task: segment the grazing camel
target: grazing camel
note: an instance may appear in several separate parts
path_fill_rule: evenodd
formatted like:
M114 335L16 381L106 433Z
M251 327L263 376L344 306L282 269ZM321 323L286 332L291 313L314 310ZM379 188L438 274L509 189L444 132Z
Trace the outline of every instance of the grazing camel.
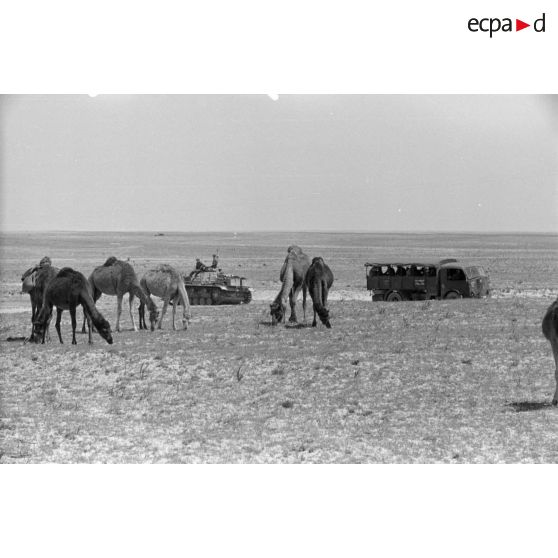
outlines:
M132 310L133 301L135 296L148 307L151 330L153 332L158 316L157 308L152 299L148 297L142 289L132 266L127 262L110 257L103 265L95 268L89 278L90 283L93 291L93 299L96 303L102 294L117 296L117 311L115 331L121 332L120 323L120 319L122 311L122 301L124 294L129 293L129 299L130 315L134 331L138 331Z
M163 319L167 310L170 301L173 301L172 319L173 323L173 330L176 330L175 317L177 307L179 303L183 306L183 316L182 321L183 329L187 329L191 316L189 299L181 274L174 268L167 264L161 264L155 268L147 271L140 281L140 285L149 298L153 295L163 299L163 305L157 327L161 329ZM140 329L147 329L145 322L145 304L141 302L139 308L139 315Z
M295 310L296 300L301 289L303 292L303 305L304 321L306 318L306 298L307 288L305 280L310 263L309 257L303 253L302 249L294 244L288 248L288 253L280 273L280 279L282 283L281 289L273 302L270 306L270 311L272 318L272 324L275 325L284 321L286 314L287 297L289 300L291 309L290 322L297 322L296 312Z
M110 325L96 308L90 290L87 280L81 273L67 267L62 269L48 284L44 292L42 307L34 323L33 339L45 343L45 335L51 319L53 306L57 306L57 317L55 326L61 343L63 343L60 326L63 310L70 310L72 328L72 344L77 344L75 333L76 329L76 307L81 304L89 326L89 343L92 344L91 321L99 333L109 344L113 344Z
M544 335L550 342L555 362L555 370L556 388L552 402L553 405L558 405L558 298L548 309L543 319L542 326L542 330Z
M47 286L50 282L58 273L60 269L50 266L52 265L44 265L38 268L29 276L23 281L26 281L32 275L33 286L29 292L32 308L32 328L30 337L25 341L34 341L33 325L38 316L40 310L42 306L44 293ZM49 339L48 327L45 335Z
M38 265L32 267L25 271L21 278L22 284L22 293L27 293L30 295L30 299L32 310L32 315L31 319L32 325L41 307L45 284L49 280L57 274L59 270L51 267L51 259L47 256L41 259ZM38 285L37 282L39 273L46 269L50 270L47 276L42 276Z
M325 263L321 257L314 257L306 276L306 283L313 302L313 306L314 314L312 326L316 327L317 323L316 318L316 312L321 321L327 328L331 328L329 317L329 312L327 308L327 302L328 292L332 285L334 280L333 274L331 270Z

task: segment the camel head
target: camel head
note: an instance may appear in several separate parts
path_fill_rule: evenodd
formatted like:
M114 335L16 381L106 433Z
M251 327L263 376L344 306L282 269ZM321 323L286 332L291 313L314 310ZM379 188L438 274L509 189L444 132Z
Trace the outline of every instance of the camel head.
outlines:
M155 330L155 327L159 318L159 312L155 306L154 304L150 309L149 311L150 329L152 332Z
M98 332L105 341L109 344L113 344L113 340L110 325L106 319L102 318L100 321L95 324Z
M286 307L279 302L275 302L270 305L270 311L272 319L272 325L275 325L284 321L286 311Z
M32 333L29 339L29 342L39 343L44 342L44 338L49 321L50 320L44 320L36 319L33 323L33 328Z
M318 314L322 322L327 328L331 328L331 324L329 318L329 310L326 308L322 307L318 312Z

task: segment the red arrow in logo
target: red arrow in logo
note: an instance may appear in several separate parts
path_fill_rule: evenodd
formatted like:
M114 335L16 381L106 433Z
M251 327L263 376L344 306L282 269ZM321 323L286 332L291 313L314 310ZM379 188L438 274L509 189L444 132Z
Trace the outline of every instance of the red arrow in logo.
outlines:
M516 19L516 31L519 31L526 28L530 26L530 24L524 22L518 19Z

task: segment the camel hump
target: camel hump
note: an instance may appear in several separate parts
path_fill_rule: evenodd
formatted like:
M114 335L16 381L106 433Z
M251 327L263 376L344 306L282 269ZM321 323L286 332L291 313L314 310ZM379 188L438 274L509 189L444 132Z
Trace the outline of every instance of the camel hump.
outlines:
M103 267L109 267L115 264L118 260L116 257L112 256L111 256L104 262Z
M62 278L67 278L71 279L72 283L86 283L87 285L87 280L84 275L80 272L69 267L63 267L58 273L55 277Z
M64 267L58 272L57 277L68 277L72 276L76 274L76 271L69 267Z
M160 272L166 273L170 273L172 274L176 272L176 271L171 265L167 264L159 264L155 269L155 271Z

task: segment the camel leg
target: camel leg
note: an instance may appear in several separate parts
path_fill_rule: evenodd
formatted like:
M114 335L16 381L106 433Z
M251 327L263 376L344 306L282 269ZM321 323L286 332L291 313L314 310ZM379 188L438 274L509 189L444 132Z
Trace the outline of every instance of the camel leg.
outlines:
M91 344L93 343L92 336L92 323L91 318L87 312L83 308L84 314L84 321L87 320L88 330L88 343Z
M173 300L172 322L173 326L173 330L176 331L176 326L175 322L176 310L178 302L178 297L175 297Z
M303 289L303 319L305 325L306 323L306 313L307 293L307 287L305 282L303 282L302 291Z
M30 339L33 339L33 325L35 321L37 313L37 306L32 295L30 295L32 308L32 326L31 335Z
M323 287L322 288L322 302L323 308L327 310L327 303L328 289L327 284L324 283ZM325 324L327 328L331 328L331 323L330 325L329 317L327 317L325 323ZM327 315L329 316L329 312Z
M82 328L81 333L84 334L86 333L86 322L88 327L89 331L91 328L91 323L87 315L86 314L85 309L83 313L83 317Z
M296 308L296 300L300 291L300 287L296 288L295 290L294 286L290 293L289 298L290 305L291 309L291 314L288 322L297 323Z
M312 327L316 327L317 326L316 313L315 305L313 303L313 318Z
M43 344L44 344L46 339L47 340L50 342L50 335L48 329L50 325L50 322L51 318L49 318L45 326L45 329L43 330L41 342Z
M71 320L72 328L72 344L75 345L77 344L76 335L77 320L76 319L76 306L74 306L70 305L69 311L70 311Z
M162 308L161 313L157 327L158 329L162 329L162 322L166 312L169 303L169 299L165 298L163 303L163 307Z
M145 322L145 305L141 300L139 306L138 310L139 324L139 328L140 330L145 329L147 329Z
M50 317L47 322L45 330L43 333L43 337L42 341L44 344L45 340L49 342L51 341L50 330L49 331L51 319Z
M182 319L183 325L183 329L188 329L189 321L191 317L191 313L190 309L189 300L186 300L182 299L183 311L183 315Z
M551 339L551 344L555 361L555 372L556 388L552 402L553 405L558 405L558 336L556 336Z
M138 332L138 329L136 325L135 320L133 313L133 304L134 296L131 292L129 295L129 307L130 315L134 331Z
M55 325L59 338L60 343L63 344L63 342L61 334L61 328L60 324L61 322L61 318L63 310L59 308L57 308L57 317Z
M121 331L120 324L120 320L122 309L122 303L123 295L117 295L117 313L116 318L115 331L119 332Z

